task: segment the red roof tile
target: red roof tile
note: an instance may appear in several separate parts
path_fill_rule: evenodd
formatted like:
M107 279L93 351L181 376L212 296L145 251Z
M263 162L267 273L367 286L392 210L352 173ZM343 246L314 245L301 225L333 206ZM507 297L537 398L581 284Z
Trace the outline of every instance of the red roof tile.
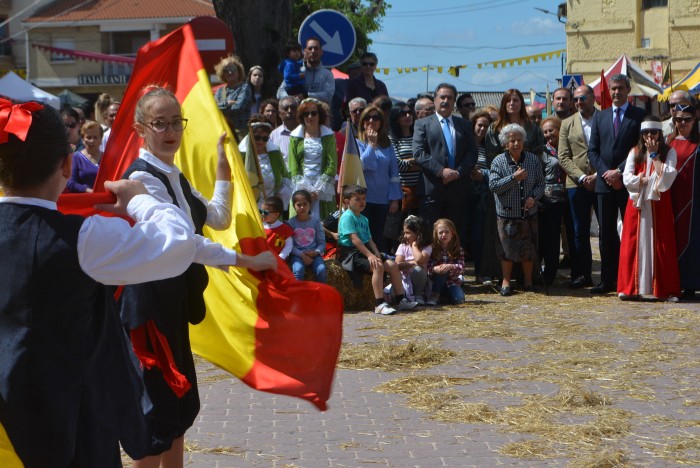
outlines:
M39 10L33 15L24 21L29 22L74 22L116 20L125 20L169 18L181 17L214 16L215 14L211 0L58 0Z

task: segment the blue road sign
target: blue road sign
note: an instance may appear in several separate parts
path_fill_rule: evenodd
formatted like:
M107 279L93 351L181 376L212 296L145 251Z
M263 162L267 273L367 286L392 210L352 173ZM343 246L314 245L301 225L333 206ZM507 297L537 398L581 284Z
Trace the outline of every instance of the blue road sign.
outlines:
M322 65L328 67L335 67L342 64L353 54L356 44L356 32L350 20L344 15L334 10L324 9L315 12L308 16L303 22L300 28L298 39L303 48L308 37L317 37L321 39L323 51L322 61Z
M579 74L574 75L563 75L562 80L562 87L570 89L572 93L574 92L577 87L583 85L583 75Z

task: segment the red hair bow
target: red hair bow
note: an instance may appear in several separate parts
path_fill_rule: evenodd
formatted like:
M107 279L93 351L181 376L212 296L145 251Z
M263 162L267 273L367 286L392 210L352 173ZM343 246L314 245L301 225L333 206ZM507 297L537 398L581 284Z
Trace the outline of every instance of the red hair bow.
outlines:
M24 142L32 122L32 113L39 110L44 109L43 105L36 102L30 102L15 104L8 100L0 98L0 144L8 142L10 132Z

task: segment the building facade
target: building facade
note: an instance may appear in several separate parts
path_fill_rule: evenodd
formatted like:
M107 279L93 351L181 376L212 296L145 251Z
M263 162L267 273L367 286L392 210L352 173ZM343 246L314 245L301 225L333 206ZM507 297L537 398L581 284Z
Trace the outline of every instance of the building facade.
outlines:
M566 0L567 66L567 74L583 74L586 83L599 78L601 70L608 68L623 52L643 67L646 72L651 74L653 61L661 61L664 71L670 61L673 81L680 79L695 66L700 58L700 0Z
M123 95L132 69L134 59L139 48L148 42L163 36L198 16L215 16L211 1L201 0L43 0L31 3L20 0L0 0L0 23L7 21L5 30L0 27L0 72L13 70L38 87L55 94L67 89L92 99L104 91L118 100ZM3 34L10 39L3 41Z

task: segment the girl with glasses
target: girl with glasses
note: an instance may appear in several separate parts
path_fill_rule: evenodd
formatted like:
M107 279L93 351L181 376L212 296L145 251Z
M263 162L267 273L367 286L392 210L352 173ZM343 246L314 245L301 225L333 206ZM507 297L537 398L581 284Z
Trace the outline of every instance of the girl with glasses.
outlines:
M361 115L358 125L358 148L362 163L365 180L367 185L366 204L363 214L368 220L372 237L380 252L386 252L384 230L387 216L399 212L399 202L404 198L401 189L397 157L388 135L388 125L380 108L370 104Z
M621 240L617 287L618 297L623 300L642 298L652 298L677 302L680 295L680 286L670 189L676 178L677 157L675 149L669 147L663 139L661 122L656 116L647 116L641 124L639 144L629 152L623 173L623 182L629 193L629 198L625 212Z
M248 157L255 156L248 153L250 149L254 150L262 177L261 185L264 190L254 190L260 208L264 199L274 196L279 197L283 202L283 210L287 210L290 198L293 191L290 175L279 147L270 141L270 135L273 129L269 120L260 114L255 114L250 118L249 123L250 132L239 145L239 150L245 162Z
M337 160L336 138L334 132L327 126L323 124L328 121L328 115L321 102L314 98L307 98L302 101L298 109L297 116L299 125L291 134L287 161L294 191L306 190L311 194L312 202L310 212L312 216L325 219L336 210L335 199L335 183ZM295 214L292 206L290 206L290 217Z
M151 195L162 201L175 204L188 214L195 230L196 251L194 261L184 273L165 280L124 287L120 302L122 323L130 335L134 349L143 365L143 379L153 406L144 409L152 438L147 457L134 461L134 468L166 467L182 467L184 445L184 434L193 423L199 411L199 399L196 374L189 341L189 324L197 324L204 319L206 309L203 294L208 282L208 275L204 266L236 265L257 271L276 268L276 257L268 251L255 256L248 256L214 243L202 235L204 225L217 230L227 229L231 222L231 171L223 144L227 134L222 134L217 144L218 156L213 200L207 200L190 184L174 163L176 153L180 147L187 120L183 119L180 105L173 92L159 87L146 87L136 105L133 127L144 142L138 158L125 172L124 178L141 181Z
M696 107L679 104L675 106L674 131L669 137L669 146L675 150L677 155L677 176L671 188L671 200L675 219L676 247L678 259L682 296L686 299L692 299L695 295L695 291L700 289L700 235L700 218L697 214L700 204L700 162L697 158L700 137L696 115Z

